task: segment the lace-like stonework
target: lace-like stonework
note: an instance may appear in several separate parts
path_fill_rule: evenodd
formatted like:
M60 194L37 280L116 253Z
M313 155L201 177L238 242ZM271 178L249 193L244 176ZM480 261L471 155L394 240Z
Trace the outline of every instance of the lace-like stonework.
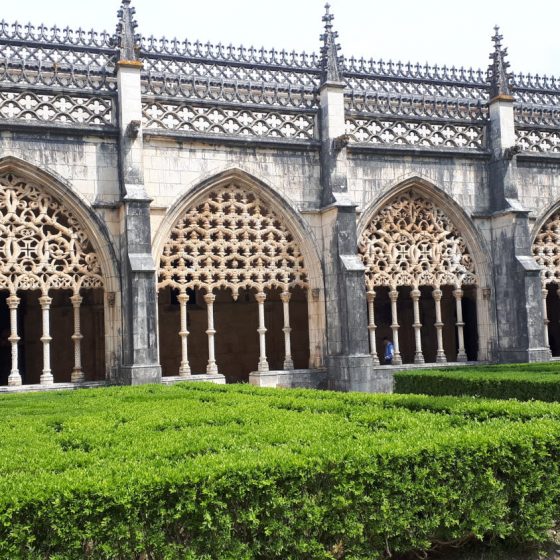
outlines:
M236 185L231 184L212 191L205 200L185 212L172 229L171 236L165 244L159 264L159 288L170 286L184 291L188 288L202 288L208 292L222 288L231 290L233 297L237 297L240 288L255 289L260 292L267 288L278 287L285 291L294 286L307 287L307 277L302 254L289 229L282 223L282 219L268 208L265 202L255 194Z
M557 211L550 216L540 230L533 244L532 249L533 254L537 263L543 267L541 275L543 286L553 283L560 283L560 211Z
M12 294L19 290L40 290L45 294L50 289L68 289L78 292L80 288L97 288L103 286L102 274L96 254L93 250L86 233L82 229L77 220L61 203L38 186L10 173L0 176L0 289L8 289Z
M381 210L371 221L359 240L359 251L366 268L366 282L369 290L379 286L388 286L392 288L399 286L409 286L416 287L424 285L438 287L445 285L458 286L478 283L473 262L464 240L446 215L430 201L411 190L400 195Z

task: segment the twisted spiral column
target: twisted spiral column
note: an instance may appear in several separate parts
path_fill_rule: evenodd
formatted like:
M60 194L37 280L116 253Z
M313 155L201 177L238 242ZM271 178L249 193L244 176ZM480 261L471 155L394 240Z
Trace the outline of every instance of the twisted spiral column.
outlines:
M291 332L289 308L289 304L291 297L290 291L281 292L281 300L283 304L283 312L284 324L283 328L285 348L285 357L283 365L284 370L290 370L294 369L293 359L291 353Z
M74 343L74 358L75 362L71 377L71 381L74 383L79 383L83 382L85 378L81 362L81 342L83 338L81 332L80 309L83 299L79 294L75 294L70 299L73 306L74 324L74 334L71 336Z
M256 294L256 299L258 303L259 327L258 326L259 340L260 354L258 366L258 372L265 372L269 371L269 367L266 355L266 340L265 335L267 331L265 324L264 303L266 299L266 294L260 292Z
M189 377L191 374L191 370L188 358L188 346L187 342L189 333L187 323L187 306L188 296L185 291L181 291L178 298L180 309L180 328L179 335L181 343L181 361L179 369L179 376L184 377Z
M207 374L217 374L218 370L215 358L215 337L216 331L214 327L214 320L213 307L216 297L213 293L208 293L203 297L207 305L208 321L208 328L206 331L208 338L208 351L209 357L207 367Z
M453 291L456 303L456 308L457 322L456 322L458 338L458 347L457 362L466 362L467 358L464 341L464 324L462 306L462 300L464 293L462 289L458 288Z
M42 334L41 341L43 345L43 367L42 374L40 377L40 385L49 385L54 383L54 380L51 369L50 350L50 345L52 338L50 335L50 307L53 299L47 295L43 295L39 300L42 312Z
M389 292L389 296L391 301L391 308L392 322L391 326L393 337L394 356L392 362L393 365L402 365L402 358L400 353L398 332L400 327L398 321L397 305L398 295L398 290L394 289Z
M414 364L421 364L425 363L422 349L421 334L421 327L419 301L421 296L421 292L417 287L411 291L411 296L413 303L413 307L414 321L413 325L415 338L415 347Z
M379 365L380 363L379 358L377 353L376 342L376 329L375 318L374 303L376 295L374 289L367 291L368 313L369 320L368 324L368 328L370 345L370 352L373 358L373 365Z
M10 335L8 339L11 344L11 370L8 379L8 386L18 386L22 385L22 379L19 371L18 358L18 343L20 339L18 335L17 312L21 300L14 293L7 298L7 302L10 312Z
M437 337L437 344L436 363L446 363L447 361L444 350L443 345L443 326L441 310L441 301L443 293L438 287L432 291L432 295L435 303L435 310L436 318L435 325Z

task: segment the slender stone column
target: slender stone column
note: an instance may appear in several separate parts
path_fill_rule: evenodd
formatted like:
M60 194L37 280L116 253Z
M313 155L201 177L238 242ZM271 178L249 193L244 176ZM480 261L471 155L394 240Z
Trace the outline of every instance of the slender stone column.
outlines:
M437 337L437 344L436 363L443 363L447 362L443 346L443 325L441 311L441 305L442 291L437 288L433 290L432 294L435 304L435 308L436 320L435 325Z
M400 353L399 344L398 332L399 328L397 310L398 291L394 289L389 292L389 296L391 301L391 306L392 322L391 327L393 335L394 356L392 362L393 365L402 365L402 358Z
M456 322L458 338L458 347L457 362L467 362L467 357L464 342L464 326L462 306L462 300L464 293L462 289L458 288L453 291L456 303L456 308L457 322Z
M180 307L180 328L179 335L181 343L181 361L179 371L179 375L182 377L187 377L191 375L191 370L188 359L188 346L187 342L189 333L187 322L187 306L188 296L186 292L182 291L178 296L178 299Z
M208 322L208 329L205 331L208 336L208 350L209 356L207 368L207 374L217 374L218 372L217 365L215 359L215 341L214 337L216 333L214 326L213 305L216 297L213 293L209 293L204 296L204 300L207 304Z
M269 371L269 367L266 355L266 342L265 335L267 331L265 327L264 304L267 295L261 292L256 294L256 299L258 303L259 326L258 328L259 338L260 354L258 366L258 372L265 372Z
M7 303L10 310L10 333L9 340L11 344L11 371L8 380L8 386L18 386L22 385L22 379L19 371L18 362L18 343L20 339L18 335L17 314L17 310L21 301L14 293L7 298Z
M53 384L54 380L51 370L50 355L50 343L52 339L50 335L50 318L49 313L52 300L47 294L38 299L42 310L42 323L43 333L41 339L40 339L43 344L43 367L42 374L40 377L40 383L43 385L48 385Z
M547 302L548 288L542 288L542 304L543 308L544 330L544 343L546 347L550 347L549 335L549 331L548 327L550 320L548 319Z
M411 297L413 301L413 305L414 321L413 325L415 338L415 347L414 364L421 364L425 363L422 349L421 334L421 329L422 325L420 319L420 313L419 302L421 295L421 293L419 289L416 288L411 291Z
M83 338L81 332L80 309L83 299L79 294L75 294L70 299L73 305L74 321L74 334L71 336L74 343L74 356L75 364L71 376L71 381L74 383L80 383L84 381L85 377L82 369L81 356L81 342Z
M373 358L373 365L379 365L380 361L377 353L376 340L376 331L375 316L374 303L376 294L374 289L367 291L368 312L368 316L369 320L368 326L370 346L370 351Z
M283 306L284 327L283 327L285 346L285 357L283 365L284 370L290 370L294 369L293 359L291 353L291 331L289 309L289 304L291 297L290 291L281 292L281 299Z

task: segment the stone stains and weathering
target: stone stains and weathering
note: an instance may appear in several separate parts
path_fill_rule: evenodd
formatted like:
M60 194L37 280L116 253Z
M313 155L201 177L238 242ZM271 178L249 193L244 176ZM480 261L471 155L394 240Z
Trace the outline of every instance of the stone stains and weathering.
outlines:
M146 37L129 0L123 0L114 34L0 22L0 220L4 289L0 294L0 332L7 354L1 358L0 385L96 382L141 383L189 378L289 386L323 386L343 390L390 391L392 369L384 366L384 337L395 342L393 368L452 361L536 361L560 354L559 258L560 154L560 84L556 79L512 73L502 35L496 26L488 71L342 57L331 6L326 5L318 55Z

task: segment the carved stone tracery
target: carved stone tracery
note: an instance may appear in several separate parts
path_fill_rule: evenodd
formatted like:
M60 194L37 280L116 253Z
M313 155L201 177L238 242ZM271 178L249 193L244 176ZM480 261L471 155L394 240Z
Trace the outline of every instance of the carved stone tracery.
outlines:
M158 288L170 286L183 292L187 289L204 289L207 293L220 288L231 290L233 297L237 298L240 289L255 289L259 293L271 288L281 288L284 292L295 286L307 287L307 274L300 249L289 229L278 215L255 193L234 184L230 184L213 189L203 201L185 211L173 227L160 258L158 274L159 278Z
M96 255L86 233L80 225L77 219L62 203L39 187L11 173L0 176L0 289L8 289L13 295L18 290L41 290L44 295L51 289L71 289L77 294L81 288L103 288L102 272Z
M359 241L359 251L366 268L366 282L368 290L372 290L377 286L387 286L394 290L398 286L409 286L416 288L423 285L438 288L444 285L460 286L478 283L473 261L463 238L451 221L434 203L413 191L409 191L399 195L376 214L361 235Z
M543 267L541 274L542 283L544 288L551 283L560 283L560 210L556 210L546 221L541 228L533 243L532 250L534 256L537 263Z

